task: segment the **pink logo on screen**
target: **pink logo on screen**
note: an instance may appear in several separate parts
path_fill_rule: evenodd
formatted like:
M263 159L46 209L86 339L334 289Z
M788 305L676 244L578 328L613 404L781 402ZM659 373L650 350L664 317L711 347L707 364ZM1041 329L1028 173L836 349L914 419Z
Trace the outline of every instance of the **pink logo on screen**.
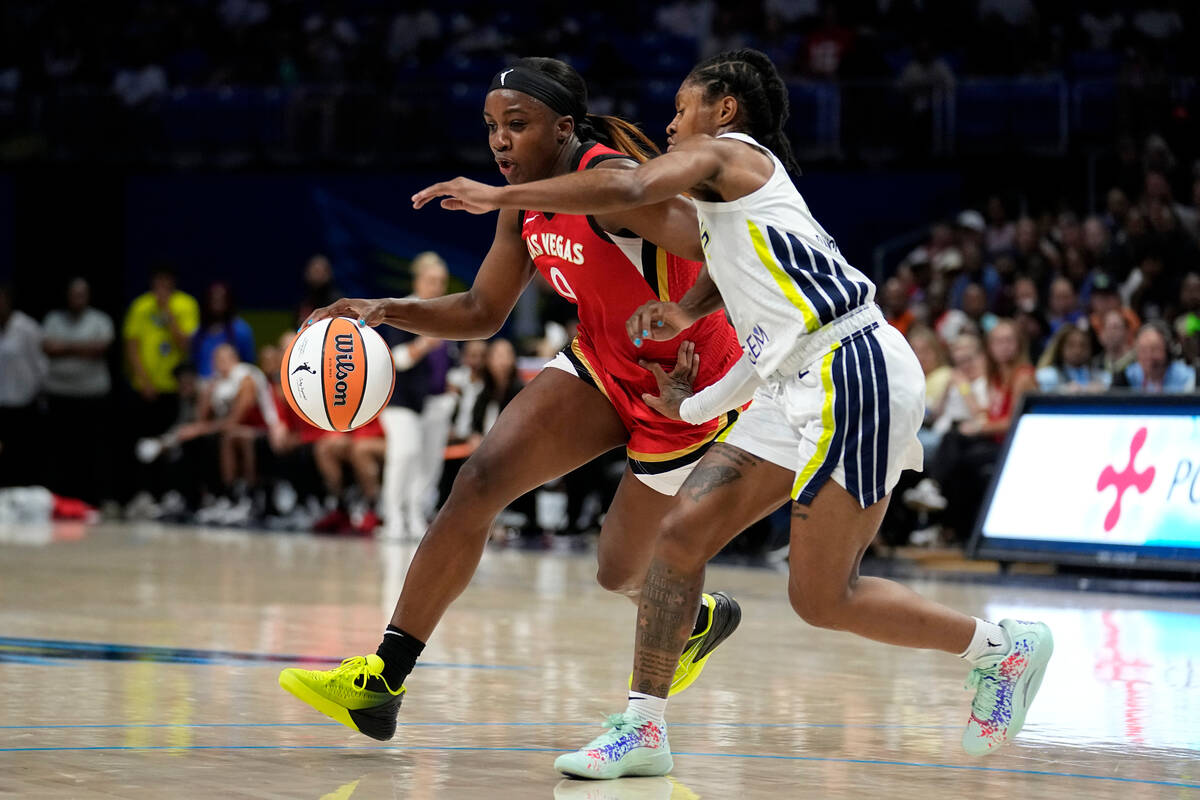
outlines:
M1121 515L1121 504L1124 493L1131 488L1136 488L1140 494L1148 491L1155 477L1155 468L1151 466L1140 472L1135 469L1134 462L1147 437L1147 427L1142 427L1134 434L1129 447L1129 461L1123 470L1118 472L1111 466L1106 466L1101 472L1097 485L1097 491L1101 492L1111 486L1116 488L1117 494L1113 504L1105 518L1104 527L1105 532L1111 531L1116 525Z

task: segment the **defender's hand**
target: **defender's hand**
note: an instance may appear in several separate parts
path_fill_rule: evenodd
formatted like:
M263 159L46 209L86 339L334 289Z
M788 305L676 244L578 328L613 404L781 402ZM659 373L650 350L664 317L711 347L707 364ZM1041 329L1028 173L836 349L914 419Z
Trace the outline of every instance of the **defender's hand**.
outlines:
M677 355L676 365L670 373L665 372L656 362L639 361L640 365L655 376L659 389L659 396L643 393L642 399L649 406L670 419L681 420L679 409L683 401L694 394L692 387L698 373L700 357L695 352L695 344L690 341L685 341L680 345Z

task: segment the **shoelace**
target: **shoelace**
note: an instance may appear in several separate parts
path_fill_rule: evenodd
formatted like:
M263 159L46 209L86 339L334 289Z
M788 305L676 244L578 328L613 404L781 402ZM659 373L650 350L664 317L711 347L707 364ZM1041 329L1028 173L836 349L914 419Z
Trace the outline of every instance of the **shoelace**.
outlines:
M619 733L623 728L631 726L626 717L625 712L610 714L604 721L603 726L606 729L612 729Z
M383 681L382 674L371 670L364 656L345 658L334 672L336 677L345 677L347 673L353 673L351 679L352 685L359 689L365 689L368 679L376 677Z
M972 704L972 712L977 718L982 720L991 719L996 707L997 696L998 670L995 666L987 669L973 668L966 681L966 688L976 690L976 694ZM988 686L980 688L986 681Z

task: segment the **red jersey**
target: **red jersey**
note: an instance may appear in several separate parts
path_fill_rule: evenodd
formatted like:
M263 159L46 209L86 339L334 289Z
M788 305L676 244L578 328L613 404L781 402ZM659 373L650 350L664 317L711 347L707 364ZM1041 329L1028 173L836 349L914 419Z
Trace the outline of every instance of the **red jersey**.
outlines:
M695 282L703 263L682 259L628 231L622 235L605 232L592 216L557 214L528 210L518 214L524 239L536 268L559 294L577 306L579 322L577 339L565 353L572 361L585 367L620 413L630 431L629 454L634 461L655 461L654 471L697 459L702 450L737 414L703 426L692 426L663 417L640 401L642 392L658 394L656 379L638 364L639 359L657 362L669 371L674 366L679 345L685 340L693 341L701 358L695 387L697 391L719 380L741 355L740 340L722 313L709 315L675 338L666 342L644 341L640 348L633 346L624 325L637 308L651 300L678 301ZM631 157L599 143L583 143L575 155L575 170L585 170L607 159Z
M619 235L604 232L592 216L523 211L520 215L522 234L537 269L557 292L578 307L580 337L596 353L602 370L621 381L645 386L647 391L658 393L655 379L637 363L639 358L658 362L668 370L674 366L678 345L686 339L695 342L701 359L696 389L706 387L721 377L742 353L735 331L720 313L703 318L677 338L663 342L645 340L640 348L633 347L624 325L636 309L649 300L678 301L695 282L703 263L682 259L633 234ZM584 170L606 159L631 157L604 145L583 143L576 155L576 170Z

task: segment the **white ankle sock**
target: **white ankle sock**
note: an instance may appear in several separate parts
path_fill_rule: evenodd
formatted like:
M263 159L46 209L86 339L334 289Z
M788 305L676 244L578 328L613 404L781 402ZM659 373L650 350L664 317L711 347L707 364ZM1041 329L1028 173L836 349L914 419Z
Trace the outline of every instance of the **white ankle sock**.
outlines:
M630 690L628 698L629 701L626 714L634 714L643 719L654 722L661 726L665 721L665 710L667 703L667 699Z
M974 633L968 648L958 656L968 662L976 667L982 659L1008 653L1011 647L1011 643L1007 634L998 624L975 618L976 625Z

